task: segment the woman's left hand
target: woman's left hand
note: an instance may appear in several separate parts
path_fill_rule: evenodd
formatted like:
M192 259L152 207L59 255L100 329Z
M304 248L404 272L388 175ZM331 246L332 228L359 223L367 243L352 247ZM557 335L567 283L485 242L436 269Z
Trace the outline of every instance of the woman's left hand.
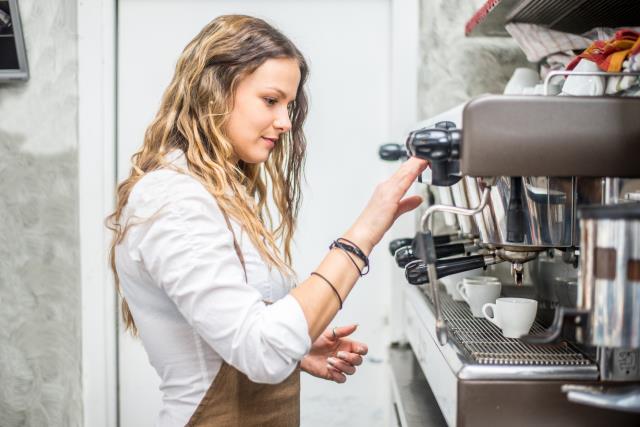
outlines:
M351 334L356 330L357 324L326 329L314 342L308 355L303 358L301 362L301 369L306 372L317 377L341 383L346 382L346 375L354 375L357 366L363 362L363 356L367 354L368 348L366 344L358 342L345 338Z

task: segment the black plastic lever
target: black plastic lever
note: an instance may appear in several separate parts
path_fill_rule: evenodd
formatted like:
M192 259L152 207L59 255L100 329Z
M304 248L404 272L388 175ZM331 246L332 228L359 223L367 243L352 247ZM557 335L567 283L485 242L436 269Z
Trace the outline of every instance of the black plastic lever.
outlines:
M395 161L408 158L410 155L402 145L395 143L388 143L380 146L378 152L380 159L387 161Z
M397 250L403 247L407 246L411 246L413 242L413 238L399 238L392 240L389 244L389 250L392 256L394 256Z
M436 261L435 266L436 266L437 278L440 278L466 271L486 267L485 259L485 255L476 255L472 256L440 260ZM410 284L419 285L429 283L429 279L426 264L421 260L416 260L407 264L405 268L405 277Z
M394 256L396 251L400 248L404 246L412 246L414 238L399 238L392 240L389 244L389 250L392 256ZM448 234L442 235L433 236L433 240L435 245L441 245L449 243L458 240L458 235L454 234Z
M456 183L461 179L459 167L461 133L459 129L455 129L455 124L452 122L439 122L432 128L425 128L410 133L406 142L407 151L412 155L430 161L432 174L432 184L438 186L449 186Z
M435 249L437 258L446 258L455 255L465 254L466 250L465 244L461 243L451 243L453 244L437 245ZM395 251L395 259L397 264L400 268L404 268L409 262L419 259L415 255L411 246L404 246Z

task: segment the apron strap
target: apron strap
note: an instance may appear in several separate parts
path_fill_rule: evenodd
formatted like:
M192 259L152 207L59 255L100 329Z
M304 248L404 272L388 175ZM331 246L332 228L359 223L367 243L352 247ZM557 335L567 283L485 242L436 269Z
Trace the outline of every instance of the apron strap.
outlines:
M221 211L225 219L228 228L232 234L234 247L236 253L242 266L244 272L245 282L248 283L247 273L246 268L244 257L234 231L228 215L221 207Z

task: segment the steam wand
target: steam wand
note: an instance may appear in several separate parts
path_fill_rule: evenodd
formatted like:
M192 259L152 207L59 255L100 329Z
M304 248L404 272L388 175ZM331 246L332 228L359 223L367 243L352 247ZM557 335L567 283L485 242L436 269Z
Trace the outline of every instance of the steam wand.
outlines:
M488 178L484 181L487 186L483 189L480 204L474 208L462 208L453 206L441 205L433 205L428 208L423 215L421 221L423 232L418 232L414 240L414 253L426 263L431 286L431 296L434 304L436 317L436 333L439 343L444 346L447 342L447 327L443 318L437 283L437 277L436 264L437 256L432 234L433 226L433 214L436 212L448 212L462 215L471 216L481 212L488 203L490 192L490 185L494 183L494 178Z

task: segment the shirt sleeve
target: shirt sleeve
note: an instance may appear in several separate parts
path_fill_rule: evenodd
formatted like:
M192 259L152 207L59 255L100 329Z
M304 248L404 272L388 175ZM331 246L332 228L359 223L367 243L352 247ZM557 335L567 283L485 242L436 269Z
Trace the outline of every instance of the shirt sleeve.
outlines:
M140 258L153 281L164 290L186 320L213 349L228 363L247 375L252 381L262 383L278 383L286 379L309 350L311 345L306 319L298 302L290 295L268 306L263 301L259 292L245 282L244 272L233 246L233 237L215 200L200 183L191 177L185 175L172 178L178 183L163 189L170 193L169 199L154 215L143 231L137 247Z

